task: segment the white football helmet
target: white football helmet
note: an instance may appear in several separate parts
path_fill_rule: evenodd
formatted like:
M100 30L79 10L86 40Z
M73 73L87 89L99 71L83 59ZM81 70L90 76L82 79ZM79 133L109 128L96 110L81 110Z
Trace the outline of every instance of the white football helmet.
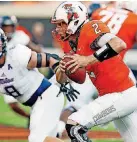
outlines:
M116 7L119 8L126 9L131 11L135 13L137 13L137 2L135 1L120 1L118 2L117 0Z
M51 22L53 23L57 23L64 22L68 25L66 33L70 35L73 34L75 34L78 29L83 25L88 18L88 15L86 6L84 5L80 2L66 1L68 2L64 2L59 5L56 10L53 17L52 18Z

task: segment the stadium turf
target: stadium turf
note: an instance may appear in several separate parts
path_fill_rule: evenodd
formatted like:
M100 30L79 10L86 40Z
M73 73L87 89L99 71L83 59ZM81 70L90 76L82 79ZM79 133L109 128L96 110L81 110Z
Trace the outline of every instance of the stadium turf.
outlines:
M28 121L26 118L21 117L12 111L11 110L8 105L4 103L3 98L1 95L0 100L0 124L7 125L9 125L19 127L25 127L26 129ZM102 127L95 127L91 130L94 131L98 130L105 131L103 130L108 131L115 131L115 129L112 123L110 124ZM120 140L93 140L93 142L123 142ZM23 141L19 140L13 140L15 141L9 140L0 140L0 142L27 142L29 141L21 140ZM22 107L27 111L29 111L29 108L28 108L21 106ZM67 142L71 142L68 140L64 141Z
M4 103L3 98L4 97L0 96L0 109L1 107L0 112L0 124L9 125L20 127L25 127L26 129L28 121L26 118L22 117L21 117L12 111L11 111L10 107L6 104ZM27 111L29 111L29 108L27 107L20 106L22 107Z

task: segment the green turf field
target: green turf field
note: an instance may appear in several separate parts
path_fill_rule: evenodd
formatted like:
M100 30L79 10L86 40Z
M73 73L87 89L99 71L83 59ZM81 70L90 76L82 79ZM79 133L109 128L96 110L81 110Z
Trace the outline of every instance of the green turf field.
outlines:
M15 113L11 111L8 105L4 103L3 98L4 97L0 97L0 124L9 125L10 125L18 127L25 127L26 129L27 125L27 122L28 120L22 117L21 117ZM105 129L107 131L115 131L113 124L112 123L106 126L100 127L95 127L91 130L95 131L98 130L103 130ZM93 142L123 142L120 140L93 140ZM6 140L8 141L6 141L0 140L0 142L29 142L27 141L18 141L20 140L16 141L17 140L11 141ZM27 107L20 106L22 107L27 111L31 110ZM66 141L64 142L68 142L70 141Z
M4 97L0 96L0 109L1 107L0 112L0 124L13 125L19 127L26 127L28 122L28 120L26 118L22 117L21 117L12 111L11 111L10 107L6 104L4 103L3 98ZM22 107L27 111L29 111L29 108L27 107L20 106Z
M22 117L21 117L12 111L11 110L8 105L4 103L3 98L4 97L0 97L0 109L1 107L0 112L0 124L13 125L13 126L22 127L26 127L27 123L27 119ZM115 131L115 130L112 124L109 124L109 125L101 127L95 127L91 130L103 130L105 129L107 131L111 131L109 130ZM23 107L21 104L21 108L22 107L27 111L29 111L29 108L27 107Z

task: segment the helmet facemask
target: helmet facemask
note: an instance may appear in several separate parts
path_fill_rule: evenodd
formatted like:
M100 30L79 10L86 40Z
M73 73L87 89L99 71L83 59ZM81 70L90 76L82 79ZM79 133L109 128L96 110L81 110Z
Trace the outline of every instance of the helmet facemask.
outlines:
M72 34L68 34L67 31L68 25L62 20L63 21L58 21L54 22L52 21L53 24L56 24L56 27L52 32L53 37L57 38L56 37L60 40L65 41L67 38L68 40L68 37Z

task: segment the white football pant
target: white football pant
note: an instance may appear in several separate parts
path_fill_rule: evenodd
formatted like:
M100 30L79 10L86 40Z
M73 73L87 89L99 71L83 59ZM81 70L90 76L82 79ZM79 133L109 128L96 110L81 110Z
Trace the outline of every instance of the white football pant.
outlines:
M43 142L47 135L48 136L56 136L57 132L57 125L59 121L60 115L62 111L64 104L64 95L61 93L57 98L57 95L59 91L59 87L58 87L55 85L51 85L42 95L42 96L38 98L35 104L33 105L30 118L30 129L29 142Z
M107 123L113 120L124 141L125 142L137 142L137 97L137 88L134 86L122 92L117 93L113 93L107 94L98 98L92 102L87 105L86 105L83 107L78 111L72 114L69 118L70 119L82 125L87 125L89 128L94 126Z

